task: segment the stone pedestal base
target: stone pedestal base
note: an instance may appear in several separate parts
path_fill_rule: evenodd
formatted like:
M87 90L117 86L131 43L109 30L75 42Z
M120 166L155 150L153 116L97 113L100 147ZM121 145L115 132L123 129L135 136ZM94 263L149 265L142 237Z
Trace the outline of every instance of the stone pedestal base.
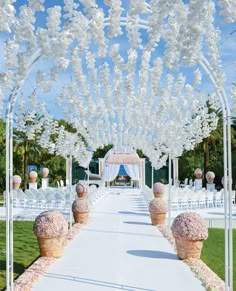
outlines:
M193 241L187 240L180 238L175 237L176 246L177 252L178 257L181 259L185 259L192 258L200 259L203 242L202 240L198 241Z
M78 198L86 198L87 197L87 193L85 192L81 193L77 193Z
M13 183L13 189L15 190L19 189L20 185L20 183Z
M155 198L162 198L163 197L163 193L153 192Z
M86 224L87 224L87 223L89 216L89 212L83 212L85 213L77 212L73 212L74 219L75 223Z
M152 225L166 224L165 223L166 213L150 213L151 221L152 221Z
M62 256L64 247L64 241L65 237L63 236L59 237L51 238L41 238L39 237L37 238L38 240L40 252L40 256L58 258Z

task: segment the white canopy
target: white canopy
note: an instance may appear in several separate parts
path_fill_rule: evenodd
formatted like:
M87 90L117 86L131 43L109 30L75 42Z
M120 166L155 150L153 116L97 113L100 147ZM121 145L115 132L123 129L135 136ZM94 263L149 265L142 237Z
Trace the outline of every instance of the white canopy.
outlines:
M140 159L136 152L130 150L125 147L123 148L115 149L111 149L106 155L104 159L105 165L103 172L103 176L106 181L113 181L117 176L119 172L120 166L120 165L124 165L125 170L127 174L131 177L132 180L139 180L140 176Z
M140 160L138 156L133 153L112 153L114 154L110 155L108 159L106 160L106 164L115 164L122 165L139 164L140 162Z

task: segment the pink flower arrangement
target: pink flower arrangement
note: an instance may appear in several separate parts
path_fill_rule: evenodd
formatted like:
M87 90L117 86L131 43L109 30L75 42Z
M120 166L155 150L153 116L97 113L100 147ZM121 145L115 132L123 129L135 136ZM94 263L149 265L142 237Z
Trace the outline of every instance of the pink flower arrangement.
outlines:
M21 275L15 280L14 285L14 290L17 291L23 291L21 290L27 291L31 291L35 283L39 281L39 280L44 274L51 264L52 265L56 260L56 258L42 257L41 257L36 261Z
M153 192L160 193L164 193L165 189L165 185L159 182L158 182L156 183L155 183L153 188Z
M168 226L167 226L163 224L159 224L161 225L157 225L158 230L162 233L162 234L168 241L172 246L175 250L176 248L175 240L174 238L171 231L169 230Z
M65 218L61 213L56 210L51 210L43 212L38 216L36 217L33 228L34 234L38 237L46 238L50 238L67 235L68 230L68 226L67 222Z
M88 199L86 198L79 198L75 200L74 201L72 205L72 211L75 212L86 213L90 211L90 204Z
M82 183L78 183L76 186L76 191L78 194L81 193L87 193L88 192L87 187L86 185Z
M20 176L18 175L14 175L13 178L13 183L16 184L21 184L22 180Z
M32 178L37 178L38 175L36 171L32 171L29 173L29 177Z
M69 231L68 232L66 236L66 240L65 241L64 246L68 246L70 242L74 240L76 236L79 232L81 228L81 224L76 223L71 227L73 228Z
M214 182L215 174L214 172L210 171L209 170L206 174L206 179L209 184L212 184Z
M195 168L194 174L196 178L197 179L201 179L202 175L202 170L198 168L196 170Z
M188 264L192 270L202 282L204 286L205 286L207 290L211 291L215 290L220 291L224 291L225 289L225 285L224 281L220 278L219 278L217 274L216 274L202 261L198 259L190 258L183 261Z
M208 230L206 224L204 220L198 213L192 212L185 212L178 215L173 222L172 226L171 227L172 233L174 237L183 238L187 240L203 240L207 239L208 235Z
M42 171L42 177L45 178L47 177L49 173L49 169L47 168L43 168Z
M168 211L168 207L167 202L165 199L161 198L155 198L151 200L149 204L149 212L155 212L166 213Z

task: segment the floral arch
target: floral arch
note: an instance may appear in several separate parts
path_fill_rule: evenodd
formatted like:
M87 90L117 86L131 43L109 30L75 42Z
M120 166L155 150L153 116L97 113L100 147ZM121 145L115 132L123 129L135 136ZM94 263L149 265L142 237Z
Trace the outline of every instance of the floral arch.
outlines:
M2 1L1 10L0 30L5 41L3 66L0 75L1 88L0 93L1 104L6 101L6 175L7 209L8 254L10 253L12 237L12 211L11 207L13 166L12 165L12 142L13 112L17 99L29 76L33 76L32 87L38 87L42 95L53 90L55 82L66 73L73 78L61 82L60 92L55 100L64 110L64 118L74 126L86 140L86 144L77 140L78 136L73 136L73 149L81 148L88 159L91 151L104 144L111 143L118 146L127 144L135 149L141 149L151 160L154 167L164 165L167 159L177 157L186 149L190 149L208 135L217 125L216 115L209 108L222 108L224 123L224 163L225 189L231 179L230 108L224 90L224 73L222 72L219 48L219 31L213 24L218 9L228 22L235 22L236 3L226 0L222 1L204 0L199 1L133 0L128 1L112 0L97 1L93 0L66 0L59 6L47 7L47 1L28 0L21 7L14 5L14 0ZM227 231L231 226L231 204L226 204L225 212L230 214L226 220L226 257L230 272L226 271L226 284L232 285L232 261L230 255L232 251L232 233ZM11 290L13 282L10 256L7 261L8 278L6 287ZM51 127L43 136L41 142L47 147L51 147L50 137ZM206 79L210 80L213 86L207 91L203 90ZM45 19L45 6L48 12L44 24L41 19ZM63 155L65 151L60 147L57 152ZM72 138L64 133L64 136L68 142ZM225 201L231 200L226 196Z

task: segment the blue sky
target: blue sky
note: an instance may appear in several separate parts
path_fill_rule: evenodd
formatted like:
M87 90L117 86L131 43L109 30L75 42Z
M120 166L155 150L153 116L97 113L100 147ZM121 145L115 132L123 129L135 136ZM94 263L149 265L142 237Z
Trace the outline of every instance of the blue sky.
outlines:
M216 17L216 26L218 26L222 32L220 48L222 55L222 62L223 68L227 78L226 79L225 90L227 95L229 96L232 83L236 82L236 53L235 55L236 47L236 23L232 24L222 24L222 17ZM57 116L59 117L61 114L61 109L56 109L54 105L55 98L60 92L61 85L64 83L70 82L72 76L70 72L66 73L61 73L59 82L53 86L52 92L45 94L39 91L39 98L47 102L49 110ZM23 88L24 95L29 94L33 91L35 87L34 80L34 76L30 75L27 79ZM45 25L46 15L44 12L38 12L36 25L41 27ZM126 51L129 46L124 38L125 34L119 38L121 45L121 50L123 53L124 58L127 56ZM45 3L46 9L55 5L62 5L63 1L61 0L46 0ZM212 86L208 79L204 77L204 83L202 86L206 92L209 89L211 92ZM41 68L47 68L52 64L43 62L39 62L36 66L34 70ZM28 1L22 0L15 3L17 9L18 9L18 5L22 5ZM4 38L3 34L0 34L0 49L1 49ZM124 8L127 8L129 1L123 0ZM163 48L159 46L158 50L158 54L163 54ZM192 69L185 68L184 71L188 74ZM102 5L106 13L108 9L107 5ZM0 53L0 62L2 59L4 54ZM104 1L96 1L100 5ZM101 63L105 60L103 59L97 63ZM201 90L201 87L198 89Z

